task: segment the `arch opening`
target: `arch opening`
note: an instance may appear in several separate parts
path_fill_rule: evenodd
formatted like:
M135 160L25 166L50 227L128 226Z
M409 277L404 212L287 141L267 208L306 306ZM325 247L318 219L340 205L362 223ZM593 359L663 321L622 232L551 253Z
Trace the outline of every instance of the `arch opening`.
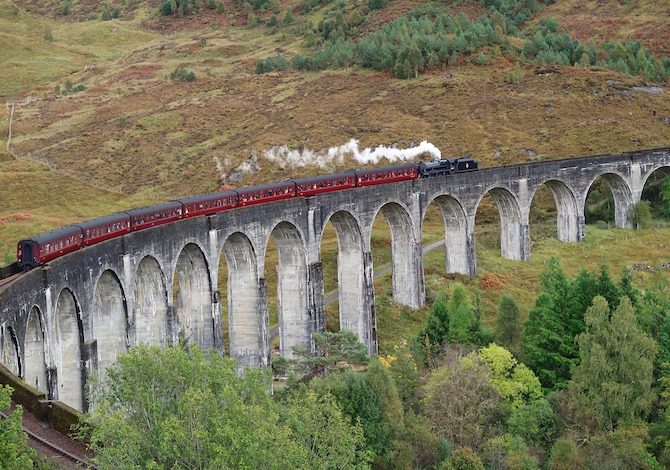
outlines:
M17 338L14 329L10 326L4 326L2 329L2 361L12 373L19 377L23 377L22 372L22 365L20 360L20 356Z
M118 355L126 351L129 344L128 335L126 298L119 280L115 273L110 270L106 270L101 275L96 286L94 298L93 309L91 313L92 331L97 344L97 372L100 377L104 377L104 372L115 362Z
M543 238L547 238L555 235L561 242L579 242L583 237L578 206L573 192L564 182L556 180L549 180L539 186L532 197L529 214L529 230L534 241L538 241Z
M337 300L336 308L327 308L327 328L333 331L346 330L354 332L363 344L370 344L372 340L372 327L369 309L365 301L365 272L362 235L359 223L353 215L346 211L337 211L331 215L321 235L319 248L324 269L324 284L326 295L324 303ZM337 296L331 292L337 288Z
M55 320L55 329L56 343L54 348L57 374L56 398L81 411L85 411L84 390L84 368L82 360L83 354L83 331L81 321L81 313L73 292L66 288L59 295L56 307Z
M25 381L39 390L43 392L48 392L47 383L47 368L45 348L46 348L45 337L45 331L41 313L38 307L34 306L29 312L24 343L25 353Z
M442 240L445 253L445 268L447 273L472 274L467 222L464 210L458 200L450 196L442 195L432 200L426 209L422 223L422 239L424 243L436 243ZM439 230L438 225L442 226L442 234L438 236Z
M298 230L292 223L282 222L275 226L266 242L265 259L265 272L270 271L271 264L275 264L274 270L276 274L279 346L281 355L292 359L294 347L309 347L311 343L310 334L311 330L310 319L307 310L307 281L306 250L303 238ZM270 256L269 247L272 239L276 248L276 261ZM273 281L268 275L268 286Z
M371 232L370 247L385 246L383 250L374 249L372 254L374 262L378 265L390 258L391 264L392 290L394 299L397 303L414 308L420 308L423 302L421 282L421 248L416 239L413 222L406 208L396 202L389 202L382 206L375 216ZM377 222L380 212L386 221L390 235L390 244L385 236L380 234ZM375 272L375 276L383 272L383 268ZM388 252L390 247L390 256Z
M618 228L632 228L629 218L629 213L633 203L632 191L627 183L620 175L612 173L605 173L594 179L589 186L583 205L586 223L601 225L605 228L612 224Z
M226 302L229 344L227 350L231 356L235 357L239 366L267 365L268 356L267 333L267 322L262 311L260 301L261 297L256 254L250 241L247 236L241 233L235 233L230 235L224 244L220 263L227 275Z
M528 259L529 254L523 246L527 235L521 222L521 215L519 205L516 199L509 190L499 187L491 188L480 200L475 211L477 244L479 248L493 247L499 244L501 257L516 260ZM498 230L496 231L494 227L497 218Z
M648 202L654 222L664 226L670 218L670 167L666 166L662 166L649 173L644 182L641 193L641 200Z
M168 310L167 293L165 277L157 260L152 257L147 256L140 261L135 277L133 318L135 330L135 344L144 343L152 345L166 346L171 343L171 338L168 321Z
M178 323L177 336L187 345L196 344L204 350L215 347L214 334L214 321L212 295L208 266L204 253L197 245L190 243L183 248L178 258L173 279L173 304L175 308Z

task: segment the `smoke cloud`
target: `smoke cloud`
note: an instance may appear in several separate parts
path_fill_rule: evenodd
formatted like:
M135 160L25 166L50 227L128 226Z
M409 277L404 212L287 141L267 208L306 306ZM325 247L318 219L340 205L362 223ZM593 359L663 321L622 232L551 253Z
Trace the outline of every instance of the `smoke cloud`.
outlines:
M422 154L427 153L431 155L433 159L438 159L442 156L440 151L435 145L423 140L419 145L404 149L382 145L378 146L373 149L369 148L360 149L358 140L352 139L344 145L317 151L313 151L306 148L302 149L291 149L286 146L275 146L261 153L261 159L274 163L283 168L302 168L308 166L318 166L322 168L334 165L344 165L346 157L350 157L360 164L377 164L383 158L391 162L411 160Z

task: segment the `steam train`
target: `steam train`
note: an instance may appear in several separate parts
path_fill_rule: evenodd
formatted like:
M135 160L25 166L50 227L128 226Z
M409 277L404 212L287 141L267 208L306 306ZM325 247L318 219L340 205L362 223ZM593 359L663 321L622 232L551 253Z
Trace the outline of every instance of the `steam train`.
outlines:
M185 198L142 208L134 209L71 225L19 241L17 249L17 263L19 268L25 271L82 248L133 232L183 219L209 215L239 207L271 202L296 197L306 197L328 192L367 186L474 171L478 169L478 163L468 156L460 158L347 171L339 173L300 179L288 179L280 182Z

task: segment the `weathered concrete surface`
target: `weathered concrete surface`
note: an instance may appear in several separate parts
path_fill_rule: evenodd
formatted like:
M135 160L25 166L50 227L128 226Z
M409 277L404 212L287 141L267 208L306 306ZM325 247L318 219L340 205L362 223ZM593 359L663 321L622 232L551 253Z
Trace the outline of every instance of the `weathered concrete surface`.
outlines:
M224 352L220 299L221 289L227 290L230 352L242 366L268 366L270 357L266 283L264 277L266 247L271 236L279 252L278 285L281 354L290 356L294 346L311 347L311 333L324 327L323 273L320 255L320 240L327 222L332 222L338 238L338 274L341 327L355 332L374 354L377 350L371 236L373 221L381 216L389 223L392 239L393 294L397 302L416 308L425 303L421 254L421 226L428 206L435 203L444 214L447 272L476 274L475 216L481 199L490 192L500 212L501 255L522 260L530 258L529 213L533 197L540 186L547 185L557 200L557 238L574 243L584 238L584 205L589 188L601 175L611 187L615 198L616 226L629 228L628 209L639 200L645 182L656 169L670 165L670 148L615 155L597 156L486 169L475 172L347 190L232 210L211 217L190 219L121 237L71 254L29 272L0 288L0 362L54 399L58 398L79 409L87 408L83 392L91 373L103 374L119 353L138 343L166 345L180 341ZM227 263L228 286L218 286L219 262Z

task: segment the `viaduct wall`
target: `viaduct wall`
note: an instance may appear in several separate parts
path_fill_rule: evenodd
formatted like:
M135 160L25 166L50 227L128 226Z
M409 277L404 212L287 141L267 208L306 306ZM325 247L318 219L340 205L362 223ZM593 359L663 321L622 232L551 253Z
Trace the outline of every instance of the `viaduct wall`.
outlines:
M337 234L340 327L355 332L373 355L377 350L371 238L372 224L381 212L388 222L392 237L392 276L394 300L417 309L425 303L421 251L421 229L427 208L435 203L443 214L445 229L445 271L473 275L477 272L475 217L481 198L490 193L500 213L501 253L504 258L526 260L530 258L529 211L534 194L543 185L549 186L557 206L557 237L564 242L580 242L584 237L584 207L588 191L598 177L603 177L614 194L616 227L629 228L628 209L639 200L646 180L657 169L670 165L670 148L629 153L551 161L479 170L475 172L360 188L236 209L208 217L189 219L131 234L83 249L27 273L0 289L0 362L48 396L81 410L87 409L85 386L91 374L103 374L119 353L138 343L166 345L181 341L224 352L221 292L226 289L229 345L225 352L236 358L241 367L269 365L270 353L265 258L269 239L273 238L279 255L278 274L279 332L281 354L290 357L295 346L310 346L312 332L324 329L324 293L320 243L326 224L331 221ZM218 285L219 263L223 257L228 268L228 285Z

